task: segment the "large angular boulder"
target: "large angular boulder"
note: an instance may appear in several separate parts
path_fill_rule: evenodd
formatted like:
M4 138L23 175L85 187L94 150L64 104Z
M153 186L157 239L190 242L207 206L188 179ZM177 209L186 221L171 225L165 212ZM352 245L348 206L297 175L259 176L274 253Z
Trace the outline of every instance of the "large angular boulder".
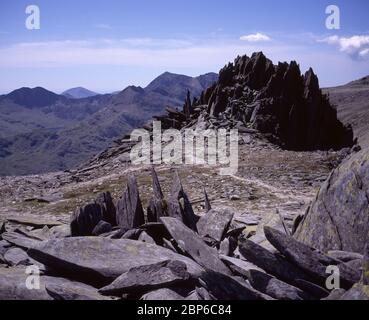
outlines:
M279 300L309 300L313 298L311 296L300 289L286 283L263 272L256 270L250 270L248 279L250 283L255 289L272 297Z
M247 239L241 238L239 242L239 250L243 257L260 268L264 270L268 273L290 284L298 286L297 280L301 279L306 280L310 280L309 276L303 271L299 268L293 264L289 262L283 257L276 253L271 252L257 244Z
M199 220L197 224L197 229L199 234L203 237L210 237L218 242L222 241L226 233L233 218L234 213L229 210L213 210L215 209L209 211L203 216Z
M261 293L251 287L246 281L238 279L234 277L213 271L209 270L201 276L201 280L204 286L209 293L213 296L220 300L266 300L273 299L268 296Z
M28 255L34 259L71 278L87 283L98 286L107 285L132 268L140 266L153 264L168 260L177 260L182 261L186 264L188 272L195 277L199 276L203 269L192 260L167 249L154 245L138 241L122 239L111 239L99 237L74 237L76 238L55 239L39 243L28 250Z
M75 210L71 217L70 230L71 228L71 234L73 237L84 236L91 236L93 231L96 226L103 218L103 212L102 208L99 204L95 203L91 203L86 205Z
M27 249L40 242L41 241L34 238L29 237L13 231L9 231L11 232L6 232L2 234L2 239L15 246L20 248Z
M13 216L15 217L10 217L6 219L10 222L11 222L23 225L31 226L35 228L41 228L45 226L51 227L58 226L62 225L62 223L58 221L49 219L45 219L41 217L27 216L17 216L19 217Z
M19 248L9 248L4 255L4 260L7 264L11 266L24 265L28 265L30 264L30 260L26 252L23 250Z
M109 297L105 297L98 293L97 289L91 286L64 278L45 276L40 276L39 281L39 290L36 286L36 281L28 277L34 277L35 275L23 267L18 267L16 268L0 268L0 300L111 300Z
M279 231L269 227L265 227L264 229L266 237L270 241L272 245L276 247L280 253L287 258L290 262L299 267L312 277L318 284L324 285L327 279L327 266L337 266L340 273L340 282L343 288L348 289L360 280L360 271L351 268L346 264L340 260L335 259L320 253L305 244L299 242L292 237L286 235Z
M155 264L136 267L131 269L120 276L112 283L100 289L99 292L106 295L113 295L120 296L125 293L136 294L142 293L165 287L169 287L176 284L180 284L189 279L190 277L185 263L180 261L165 261Z
M367 235L369 231L369 150L367 149L353 155L347 159L336 169L331 174L321 187L309 210L294 235L296 239L321 251L326 252L332 250L340 250L352 252L363 253Z

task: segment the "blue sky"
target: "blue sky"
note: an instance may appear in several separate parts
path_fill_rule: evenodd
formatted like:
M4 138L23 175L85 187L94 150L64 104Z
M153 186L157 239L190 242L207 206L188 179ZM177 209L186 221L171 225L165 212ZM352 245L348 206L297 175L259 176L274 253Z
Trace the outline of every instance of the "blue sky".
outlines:
M254 51L263 51L275 62L297 60L303 72L311 65L319 76L322 86L338 85L369 74L369 0L313 0L250 1L246 0L185 0L138 0L134 1L114 0L97 1L77 0L42 0L0 0L0 93L5 93L22 86L42 86L57 92L76 86L83 86L99 92L108 92L122 89L131 84L144 86L161 73L167 71L195 76L210 71L216 71L239 54L250 54ZM41 15L41 30L28 30L25 26L26 15L25 8L31 4L39 5ZM341 30L328 30L325 25L326 14L324 9L331 4L337 5L341 12Z

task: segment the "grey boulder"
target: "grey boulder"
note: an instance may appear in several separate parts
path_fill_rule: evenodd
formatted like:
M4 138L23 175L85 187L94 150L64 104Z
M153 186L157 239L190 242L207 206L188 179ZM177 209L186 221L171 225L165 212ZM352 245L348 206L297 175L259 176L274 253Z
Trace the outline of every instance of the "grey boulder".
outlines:
M98 236L101 235L105 233L108 233L112 231L112 225L109 223L105 221L101 220L95 227L92 232L93 237L94 236Z
M208 211L205 215L201 217L197 223L197 229L200 236L205 237L209 237L219 242L223 241L224 236L228 229L233 218L234 213L229 210L213 210Z
M368 195L369 185L369 150L367 149L353 155L342 163L338 168L334 170L326 181L322 185L319 192L302 222L297 229L294 235L296 239L323 252L331 250L342 250L352 252L363 253L369 228L369 199Z
M122 239L111 239L100 237L77 237L75 238L55 239L40 243L28 250L28 255L34 259L48 266L62 274L66 274L70 277L86 283L101 287L110 283L124 273L135 267L153 264L169 260L177 260L182 261L186 264L188 272L195 277L200 275L203 270L200 266L190 259L158 246L138 241Z
M214 248L210 248L199 236L199 235L189 228L185 226L183 222L175 218L167 217L162 217L161 220L167 229L170 234L174 239L181 250L186 253L200 265L207 269L215 271L226 274L230 274L229 270L220 259L217 252Z
M110 300L110 299L99 294L96 288L77 282L62 278L46 276L40 276L39 281L39 287L35 286L38 282L30 278L36 275L32 274L23 267L18 267L14 268L0 268L0 300L72 300Z
M156 264L143 266L135 267L126 272L119 277L111 284L100 289L99 292L105 295L111 295L120 296L125 293L134 294L138 294L157 289L174 285L188 280L190 277L185 263L180 261L174 261L170 260L168 261L164 261Z
M322 254L304 244L299 242L292 237L286 235L279 231L269 227L265 227L264 231L267 238L272 245L292 263L298 266L308 274L319 284L324 285L328 277L327 270L327 266L338 266L340 273L340 281L343 288L347 289L360 280L360 272L351 268L341 261Z
M265 273L260 271L251 269L249 272L249 276L248 279L250 283L255 289L272 297L279 300L310 300L311 296L298 288L288 284Z

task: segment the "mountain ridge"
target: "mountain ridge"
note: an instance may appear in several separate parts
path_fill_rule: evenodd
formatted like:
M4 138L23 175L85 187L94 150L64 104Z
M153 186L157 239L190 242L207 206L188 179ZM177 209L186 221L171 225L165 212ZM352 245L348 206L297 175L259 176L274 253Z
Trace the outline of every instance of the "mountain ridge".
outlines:
M8 99L0 99L0 175L6 175L38 173L68 169L80 164L105 148L116 139L138 126L142 125L154 115L162 113L167 105L180 105L188 90L192 90L194 95L200 94L207 84L206 81L215 80L215 76L207 76L205 81L190 77L179 75L180 81L171 82L172 92L166 92L166 85L160 76L155 79L157 91L130 85L115 95L111 94L101 95L79 99L71 99L55 94L56 100L54 104L45 106L41 108L29 108L18 105ZM175 80L176 75L171 73L171 78Z

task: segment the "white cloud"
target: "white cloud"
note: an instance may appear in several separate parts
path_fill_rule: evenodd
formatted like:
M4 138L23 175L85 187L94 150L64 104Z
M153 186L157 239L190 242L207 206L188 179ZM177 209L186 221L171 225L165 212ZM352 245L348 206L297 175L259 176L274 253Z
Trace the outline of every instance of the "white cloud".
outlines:
M359 52L359 54L362 58L363 57L369 56L369 48L366 49L362 50Z
M368 56L369 50L369 35L356 35L349 37L340 37L335 35L317 41L326 43L330 45L337 45L342 53L343 52L355 57L359 56L360 57L364 57Z
M362 59L353 60L348 56L317 48L301 43L292 42L284 43L273 41L262 43L242 42L237 39L221 38L188 38L182 39L161 39L147 38L109 39L52 41L19 43L11 45L0 45L0 84L9 84L9 77L13 77L12 83L19 83L12 87L23 86L35 86L44 81L41 77L38 82L32 73L39 74L53 74L58 67L75 72L75 67L81 67L97 77L91 76L91 88L96 87L100 75L98 70L112 70L124 68L131 74L126 78L130 81L137 76L134 70L144 70L145 74L155 75L165 71L194 75L206 72L218 70L237 56L246 54L250 56L254 52L262 50L268 58L274 62L295 60L300 62L302 72L311 67L316 71L323 86L341 84L364 76L364 70L369 70L369 59ZM115 74L112 80L106 80L111 87L122 75ZM30 83L23 83L24 73L30 74ZM361 55L368 57L369 53L363 47ZM76 80L84 76L76 74ZM53 81L53 75L46 81ZM348 70L342 74L342 69Z
M63 67L81 65L108 65L173 68L172 67L208 68L212 71L215 64L220 67L240 54L251 54L256 51L260 51L260 47L252 44L241 44L237 41L220 40L218 39L202 41L198 40L174 39L128 38L130 39L103 39L87 41L77 41L73 40L20 43L0 48L0 67L25 68ZM266 51L277 51L283 49L274 46L273 48L262 47Z
M250 42L261 42L270 41L271 39L270 37L264 34L260 33L255 33L257 34L253 34L245 35L240 37L240 40Z

